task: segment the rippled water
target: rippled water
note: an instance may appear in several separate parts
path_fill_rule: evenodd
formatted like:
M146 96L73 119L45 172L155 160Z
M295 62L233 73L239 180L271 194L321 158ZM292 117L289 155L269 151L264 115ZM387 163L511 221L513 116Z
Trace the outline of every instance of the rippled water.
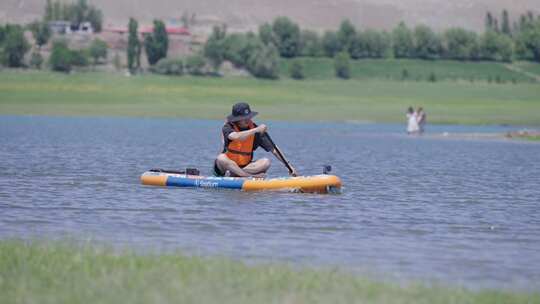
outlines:
M152 167L179 169L194 165L208 175L214 157L220 149L220 121L188 121L163 119L9 117L0 115L0 238L69 238L90 239L155 251L179 249L194 254L226 255L249 261L287 261L299 265L337 266L345 269L405 280L417 279L477 287L540 288L540 144L502 140L477 140L430 138L412 138L402 135L403 126L391 125L270 123L270 132L294 165L304 174L319 174L324 164L333 164L335 174L342 177L345 186L343 195L315 195L284 193L245 193L227 190L207 190L147 187L139 185L139 174ZM439 126L430 128L430 132L504 132L506 128ZM287 170L274 161L270 176L285 175Z

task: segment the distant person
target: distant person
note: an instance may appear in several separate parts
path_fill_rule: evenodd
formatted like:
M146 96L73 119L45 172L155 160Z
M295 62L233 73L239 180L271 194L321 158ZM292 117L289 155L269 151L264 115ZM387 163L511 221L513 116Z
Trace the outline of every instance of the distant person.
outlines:
M218 155L214 163L214 175L219 176L225 176L228 172L230 176L239 177L263 177L271 165L271 161L267 158L263 158L255 161L253 159L253 153L258 147L262 147L265 151L270 152L279 160L287 166L290 166L290 174L296 176L297 174L295 169L281 157L271 139L266 134L267 126L263 124L257 126L251 119L259 113L251 111L250 107L247 103L241 102L233 106L232 111L222 129L223 148L222 153Z
M406 114L407 120L407 132L409 135L418 134L419 130L419 127L417 118L417 114L414 110L413 107L409 107Z
M420 134L424 133L425 129L425 125L427 121L427 117L425 112L422 107L419 107L417 110L417 119L419 131Z

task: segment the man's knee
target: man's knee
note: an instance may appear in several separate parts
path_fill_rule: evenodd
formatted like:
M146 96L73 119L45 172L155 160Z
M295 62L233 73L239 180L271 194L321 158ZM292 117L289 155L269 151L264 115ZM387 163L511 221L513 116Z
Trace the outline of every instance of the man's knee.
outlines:
M267 158L263 158L259 161L261 161L261 166L265 168L266 169L270 167L271 165L271 160Z
M217 156L216 161L221 164L225 164L229 162L230 160L227 156L226 154L222 153Z

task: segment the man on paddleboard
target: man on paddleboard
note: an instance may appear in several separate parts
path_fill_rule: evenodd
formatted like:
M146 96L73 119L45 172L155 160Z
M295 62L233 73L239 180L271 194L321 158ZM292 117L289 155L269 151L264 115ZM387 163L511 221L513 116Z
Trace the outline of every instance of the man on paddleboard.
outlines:
M263 177L271 165L270 159L264 158L257 160L253 160L253 153L258 147L262 147L265 151L270 152L288 168L291 175L296 176L297 174L296 169L290 165L281 152L266 133L268 128L265 124L257 125L251 120L259 113L251 110L247 103L241 102L233 105L231 115L227 116L227 120L222 129L223 145L222 153L218 155L214 163L214 175L219 176L225 176L228 171L230 176L241 177Z

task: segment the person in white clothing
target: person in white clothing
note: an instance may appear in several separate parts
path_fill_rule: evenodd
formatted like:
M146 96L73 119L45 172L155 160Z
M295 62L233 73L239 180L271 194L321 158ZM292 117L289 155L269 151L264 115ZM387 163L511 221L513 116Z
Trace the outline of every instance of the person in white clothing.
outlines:
M418 120L417 119L417 114L414 110L413 107L409 107L407 113L406 112L407 122L407 132L409 135L418 134L419 130Z
M422 107L419 107L416 112L417 116L417 120L419 129L419 133L422 134L424 131L425 125L427 121L427 117L425 112Z

